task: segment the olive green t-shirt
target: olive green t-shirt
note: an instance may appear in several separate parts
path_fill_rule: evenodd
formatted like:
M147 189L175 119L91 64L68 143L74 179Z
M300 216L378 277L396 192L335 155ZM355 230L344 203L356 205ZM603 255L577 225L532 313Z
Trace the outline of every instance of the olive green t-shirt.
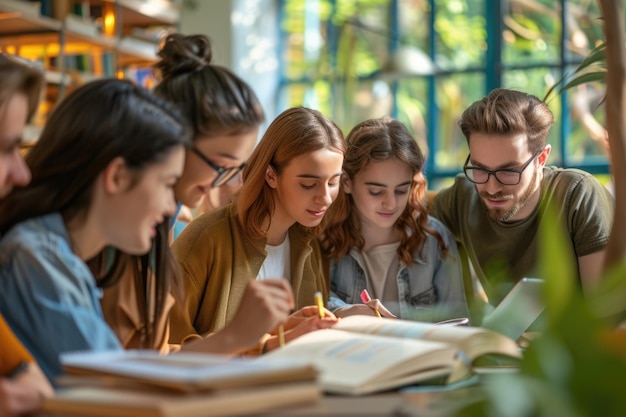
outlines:
M614 201L607 189L590 174L580 170L544 166L544 175L541 185L540 203L530 216L523 220L507 223L490 220L474 185L462 174L456 177L455 182L451 187L438 193L434 201L433 216L439 218L465 247L475 270L491 302L498 303L519 279L526 276L536 276L537 250L551 250L540 246L538 239L538 228L541 218L539 207L550 201L558 210L558 215L567 231L573 256L577 258L603 250L607 244L613 220Z

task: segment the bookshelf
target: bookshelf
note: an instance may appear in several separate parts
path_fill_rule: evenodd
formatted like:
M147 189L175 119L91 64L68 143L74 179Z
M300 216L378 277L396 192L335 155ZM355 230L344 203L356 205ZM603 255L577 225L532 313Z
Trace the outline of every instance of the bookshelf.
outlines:
M49 110L73 88L94 78L109 76L133 78L144 84L149 84L145 75L157 58L158 43L163 36L176 29L180 20L180 1L170 0L0 0L0 50L40 62L45 71L48 85L45 100L34 124L42 125Z

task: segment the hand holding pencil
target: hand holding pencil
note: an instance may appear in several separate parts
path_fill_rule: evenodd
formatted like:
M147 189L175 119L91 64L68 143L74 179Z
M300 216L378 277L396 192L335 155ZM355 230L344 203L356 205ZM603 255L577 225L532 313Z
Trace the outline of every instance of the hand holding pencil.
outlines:
M339 309L335 313L339 318L354 315L372 315L372 313L378 317L393 318L398 318L393 314L377 299L371 299L371 298L366 288L360 292L360 297L363 304L352 304L346 307Z
M334 314L324 307L323 298L321 294L314 297L315 304L303 307L290 315L286 321L278 326L271 332L273 336L266 343L267 350L272 350L279 347L300 336L309 332L332 327L338 320Z
M361 301L365 304L367 305L368 303L372 301L372 300L367 290L368 289L363 289L360 294ZM381 318L381 314L377 308L372 308L375 314L378 318Z

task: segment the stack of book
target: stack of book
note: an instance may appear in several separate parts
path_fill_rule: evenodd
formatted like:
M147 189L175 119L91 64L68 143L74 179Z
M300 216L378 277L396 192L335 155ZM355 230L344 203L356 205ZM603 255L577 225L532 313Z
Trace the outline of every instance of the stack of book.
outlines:
M74 353L63 355L61 360L67 375L57 381L60 386L55 397L45 400L44 413L51 416L113 416L144 417L237 415L268 410L291 405L312 403L318 400L320 395L316 368L300 361L278 360L261 361L200 354L180 353L162 356L155 351L130 351Z

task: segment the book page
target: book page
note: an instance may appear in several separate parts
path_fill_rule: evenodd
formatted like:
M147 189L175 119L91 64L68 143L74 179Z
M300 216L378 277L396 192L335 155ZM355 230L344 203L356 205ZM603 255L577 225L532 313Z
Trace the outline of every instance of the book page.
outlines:
M521 357L521 351L514 341L500 334L481 328L466 326L438 326L431 323L427 323L404 320L379 318L367 316L350 316L340 320L333 328L340 330L363 334L369 334L392 337L433 341L452 344L465 352L469 359L473 361L478 357L488 353L500 354L517 358Z
M258 360L309 358L320 371L320 381L323 389L330 392L359 394L402 385L449 373L457 351L453 346L441 343L367 335L363 335L331 329L327 329L309 333L294 340L282 347L263 356Z

